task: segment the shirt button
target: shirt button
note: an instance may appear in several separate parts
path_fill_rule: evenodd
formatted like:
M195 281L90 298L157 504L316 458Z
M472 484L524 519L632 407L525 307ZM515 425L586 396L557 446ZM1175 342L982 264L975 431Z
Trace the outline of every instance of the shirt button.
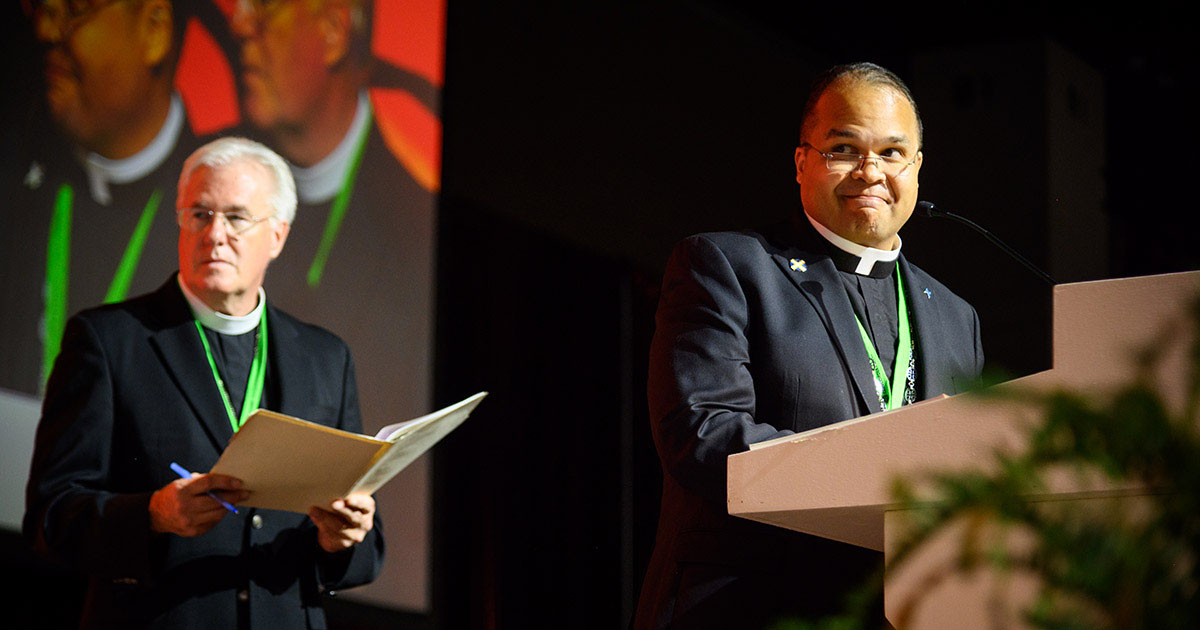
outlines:
M237 599L242 602L247 602L249 599L249 595L248 590L242 589L237 592Z
M251 524L254 529L261 529L263 526L263 518L258 514L253 515L251 520Z

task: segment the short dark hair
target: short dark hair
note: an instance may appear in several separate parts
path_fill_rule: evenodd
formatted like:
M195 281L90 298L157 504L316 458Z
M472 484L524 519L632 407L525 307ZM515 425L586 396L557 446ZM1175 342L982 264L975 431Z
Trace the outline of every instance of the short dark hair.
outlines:
M808 97L803 108L799 141L802 145L811 131L813 113L820 98L831 85L843 81L852 81L893 88L904 96L912 108L916 118L918 133L918 147L923 143L923 126L917 105L907 85L894 73L876 64L867 62L833 66L818 75L811 85Z

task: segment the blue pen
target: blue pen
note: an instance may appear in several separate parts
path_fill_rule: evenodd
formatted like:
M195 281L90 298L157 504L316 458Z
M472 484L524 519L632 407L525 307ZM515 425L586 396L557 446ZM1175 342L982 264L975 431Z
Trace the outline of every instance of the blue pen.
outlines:
M205 493L205 494L217 501L227 510L235 514L239 513L236 507L232 504L222 499L213 492L209 491ZM182 478L187 479L191 478L192 474L174 461L169 464L171 469Z

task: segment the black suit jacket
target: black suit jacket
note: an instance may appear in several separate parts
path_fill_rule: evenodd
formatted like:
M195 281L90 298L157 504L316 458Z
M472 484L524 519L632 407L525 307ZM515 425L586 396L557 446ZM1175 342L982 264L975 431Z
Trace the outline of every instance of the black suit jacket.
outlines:
M867 356L845 288L819 234L802 220L798 228L786 223L761 232L715 233L692 236L677 245L665 273L650 358L649 396L652 431L664 471L663 494L655 548L643 587L635 627L660 627L673 620L681 627L722 624L726 614L743 625L753 610L806 614L838 609L837 596L876 562L876 556L836 543L773 528L728 516L726 504L726 458L754 443L880 411ZM919 398L958 393L979 376L983 361L978 319L971 306L903 257L898 260L914 322ZM817 566L833 555L835 566Z
M37 548L90 576L83 625L93 627L233 628L238 627L325 627L318 596L324 591L372 581L382 564L383 542L378 522L364 542L340 554L325 554L316 544L316 528L304 514L253 509L226 515L214 529L195 538L151 533L147 506L151 493L176 478L169 465L172 460L195 472L210 470L233 433L187 304L173 278L155 292L121 303L84 311L70 320L49 384L35 444L24 529ZM266 398L273 410L353 432L361 430L352 359L347 347L333 334L295 319L267 303L269 357Z

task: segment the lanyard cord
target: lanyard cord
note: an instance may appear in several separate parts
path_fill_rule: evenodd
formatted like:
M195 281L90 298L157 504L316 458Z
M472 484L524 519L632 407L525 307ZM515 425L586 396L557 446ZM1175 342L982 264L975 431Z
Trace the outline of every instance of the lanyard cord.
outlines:
M156 188L148 200L131 236L103 302L108 303L123 301L128 294L129 289L151 227L163 194Z
M60 350L66 320L68 275L70 254L70 227L72 219L73 189L69 184L63 184L57 191L49 228L49 236L47 246L43 321L44 335L41 382L44 388L54 361Z
M880 403L881 410L890 410L899 408L904 401L906 385L911 377L908 369L912 353L912 343L905 291L898 265L896 265L896 285L898 297L899 341L892 377L889 382L876 349L860 319L855 315L856 321L871 363Z
M265 377L265 367L267 352L267 325L266 310L264 307L257 332L256 349L247 381L245 397L239 413L235 414L228 392L217 368L209 342L199 321L194 321L206 354L209 365L225 406L232 429L236 433L253 412L259 409L261 402Z
M326 263L335 241L346 213L356 180L367 140L369 136L373 117L372 112L368 109L364 126L349 168L345 176L340 190L331 206L317 251L307 275L307 283L311 289L319 286Z
M47 380L54 361L60 351L67 313L73 203L73 187L69 184L63 184L57 192L50 224L47 248L45 282L45 298L43 318L45 335L43 346L42 369L42 384ZM161 191L155 189L151 194L132 233L104 298L104 303L118 302L126 298L162 197Z

